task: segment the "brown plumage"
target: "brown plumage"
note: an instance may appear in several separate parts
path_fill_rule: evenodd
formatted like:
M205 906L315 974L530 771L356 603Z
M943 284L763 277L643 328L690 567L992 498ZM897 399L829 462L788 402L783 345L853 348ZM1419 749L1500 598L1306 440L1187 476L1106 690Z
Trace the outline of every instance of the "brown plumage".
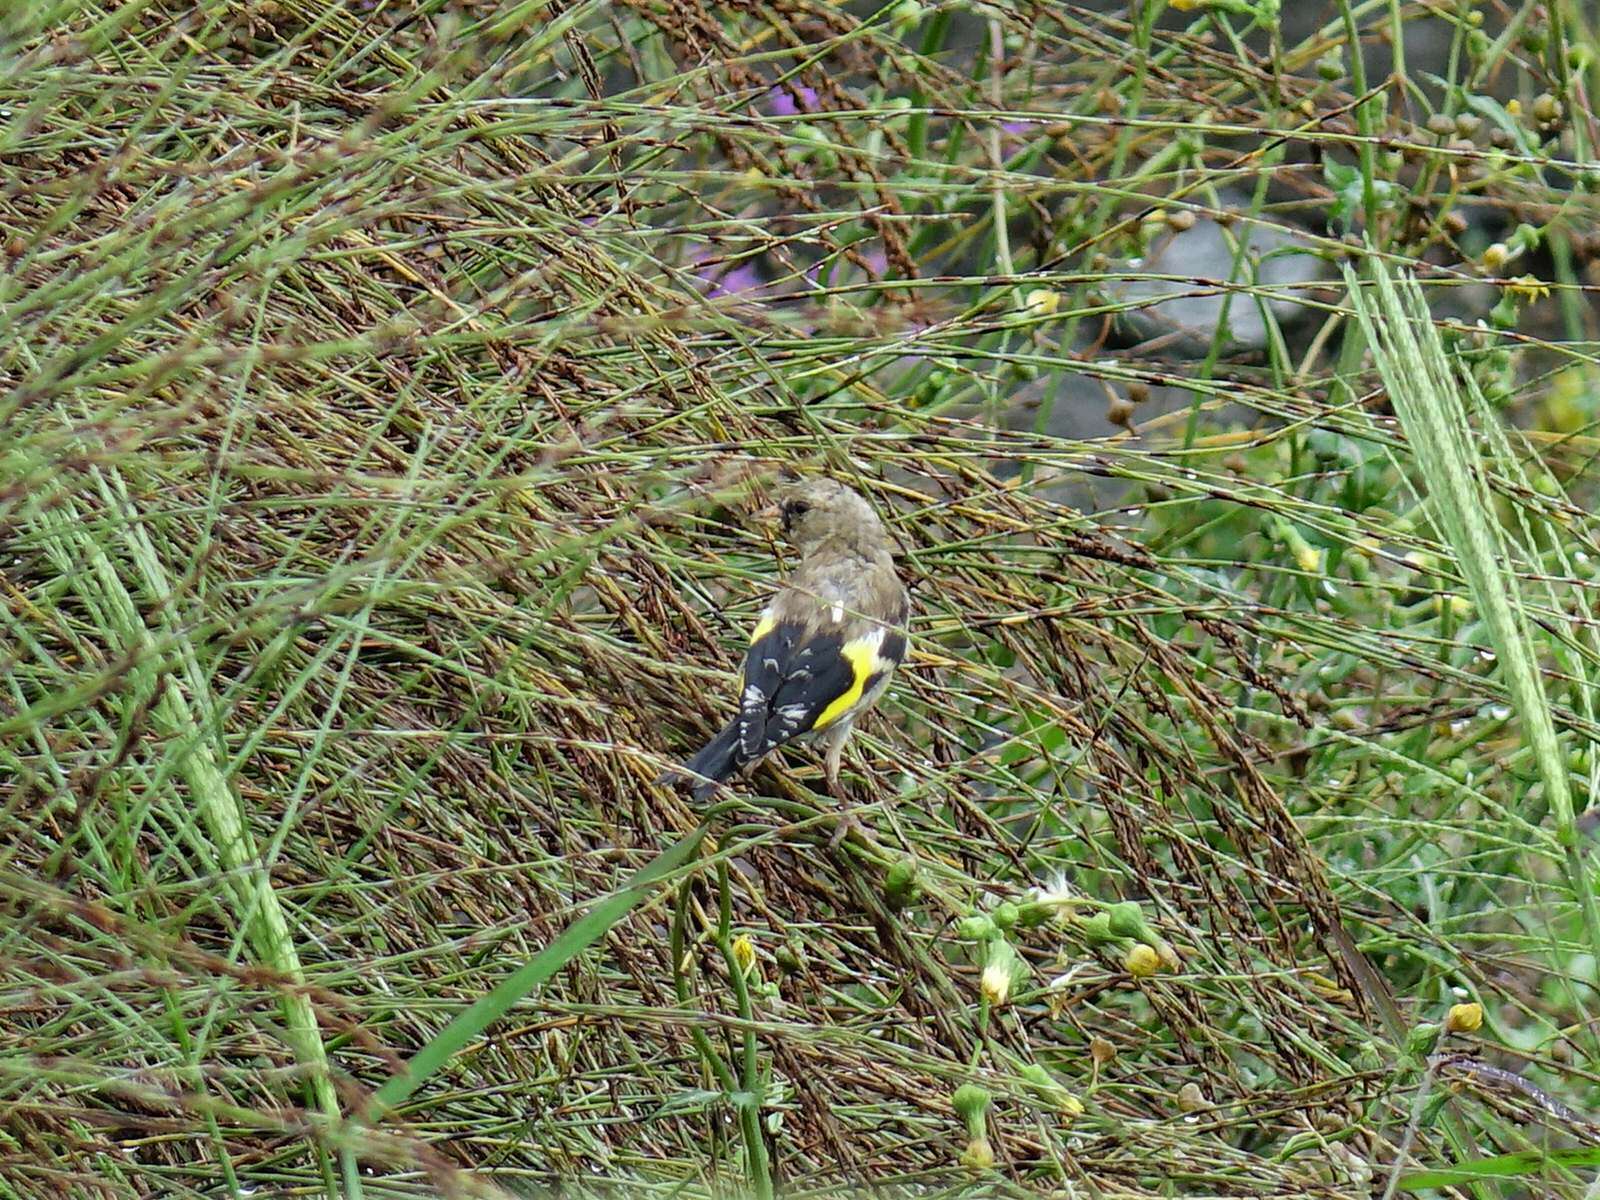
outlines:
M827 739L826 771L830 789L837 789L841 753L857 718L877 701L905 653L908 596L895 571L886 531L871 507L854 491L830 479L813 479L785 485L777 497L785 536L800 553L800 565L760 617L746 654L738 715L684 766L700 799L712 794L718 784L755 764L782 745L814 734Z

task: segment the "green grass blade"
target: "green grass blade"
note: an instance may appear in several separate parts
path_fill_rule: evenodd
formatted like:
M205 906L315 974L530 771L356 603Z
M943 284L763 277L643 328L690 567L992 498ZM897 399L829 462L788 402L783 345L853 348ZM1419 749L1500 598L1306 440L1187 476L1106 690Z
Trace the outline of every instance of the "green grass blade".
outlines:
M411 1058L402 1074L394 1076L374 1094L365 1114L368 1120L376 1120L384 1111L402 1103L474 1039L626 916L659 883L681 868L695 854L706 829L702 826L685 836L632 876L618 891L612 893L567 927L557 939L449 1023Z
M1413 1172L1400 1177L1399 1190L1412 1192L1451 1187L1482 1180L1515 1178L1548 1172L1553 1167L1574 1168L1600 1166L1600 1147L1584 1147L1541 1152L1517 1152L1466 1162L1452 1167Z
M1564 758L1541 679L1527 615L1516 583L1505 566L1507 547L1493 517L1491 497L1453 369L1414 279L1404 275L1397 285L1377 258L1369 260L1377 298L1365 293L1348 267L1345 271L1358 316L1432 499L1431 514L1455 555L1487 628L1544 786L1543 805L1555 813L1562 842L1572 844L1574 813Z

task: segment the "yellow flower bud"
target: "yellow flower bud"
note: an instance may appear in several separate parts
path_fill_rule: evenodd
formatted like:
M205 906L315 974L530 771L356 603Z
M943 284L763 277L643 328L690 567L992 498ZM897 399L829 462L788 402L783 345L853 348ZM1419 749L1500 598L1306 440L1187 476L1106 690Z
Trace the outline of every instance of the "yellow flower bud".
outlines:
M1027 293L1023 307L1029 315L1038 316L1053 315L1059 308L1060 294L1050 289L1036 289Z
M1161 969L1161 959L1157 951L1149 946L1142 943L1133 946L1124 958L1124 967L1134 978L1147 978L1153 976Z
M1481 1028L1484 1015L1482 1005L1475 1002L1454 1004L1448 1011L1445 1023L1446 1031L1450 1033L1473 1033Z
M984 968L980 982L980 990L983 997L992 1007L999 1008L1007 1002L1012 982L1012 971L1009 961L1002 961L997 957Z
M970 1140L959 1160L962 1166L976 1170L986 1170L993 1167L995 1160L994 1152L991 1144L986 1137L977 1137Z
M1169 973L1178 973L1182 968L1181 960L1171 945L1162 940L1155 948L1160 961L1161 969Z
M757 955L752 941L747 935L739 935L732 944L732 955L742 972L747 975L756 967Z
M1319 548L1312 546L1308 543L1302 542L1295 549L1295 557L1297 564L1302 571L1311 574L1321 574L1323 569L1323 551Z

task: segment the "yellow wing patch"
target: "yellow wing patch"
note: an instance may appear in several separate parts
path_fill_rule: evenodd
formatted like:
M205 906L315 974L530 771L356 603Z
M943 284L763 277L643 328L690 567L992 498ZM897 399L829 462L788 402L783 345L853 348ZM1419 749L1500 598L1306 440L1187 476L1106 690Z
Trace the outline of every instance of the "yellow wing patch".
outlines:
M749 643L753 645L775 628L776 620L769 609L764 611L757 624L750 635Z
M842 717L861 700L867 682L872 675L888 666L877 654L883 639L883 631L879 630L846 643L840 653L851 665L852 675L850 686L820 713L811 727L813 731L822 729Z

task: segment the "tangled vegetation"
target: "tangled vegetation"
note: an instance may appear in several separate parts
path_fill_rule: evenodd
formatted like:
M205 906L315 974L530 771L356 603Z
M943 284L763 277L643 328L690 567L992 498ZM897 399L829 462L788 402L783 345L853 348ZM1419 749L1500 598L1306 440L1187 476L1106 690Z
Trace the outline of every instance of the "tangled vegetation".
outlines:
M46 0L0 8L0 1197L830 1194L1152 1196L1591 1195L1600 1165L1594 809L1600 790L1595 472L1600 395L1594 13L1579 0L1134 0L1130 3L764 0ZM830 472L867 494L889 523L914 600L910 658L851 744L840 798L804 749L768 763L704 811L656 779L727 719L741 646L788 554L750 521L781 465Z

